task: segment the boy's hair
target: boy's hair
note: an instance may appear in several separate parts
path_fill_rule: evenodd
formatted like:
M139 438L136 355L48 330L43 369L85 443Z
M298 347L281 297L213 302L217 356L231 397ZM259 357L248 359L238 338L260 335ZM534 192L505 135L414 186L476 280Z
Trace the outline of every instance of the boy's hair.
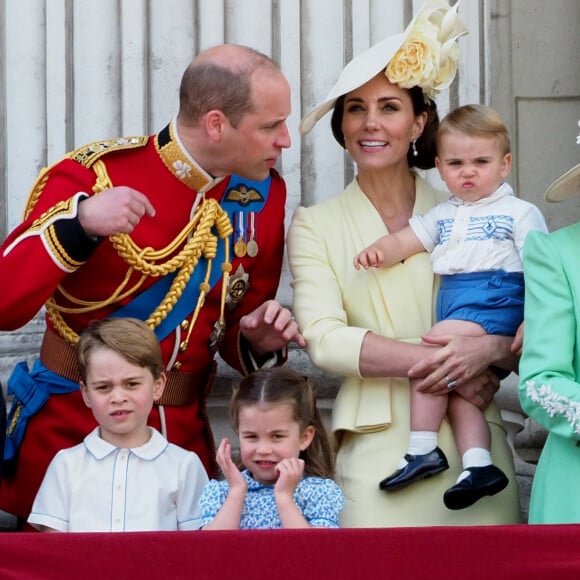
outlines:
M458 107L447 114L441 122L437 134L437 148L440 149L441 145L441 137L446 134L457 132L469 136L496 139L503 155L509 154L511 150L510 143L510 139L508 130L500 115L493 109L487 106L478 104L472 104Z
M81 335L77 348L77 358L79 370L82 381L86 383L87 369L92 353L96 350L105 348L116 352L129 362L142 368L149 368L155 380L159 378L164 371L161 349L155 333L142 321L132 318L106 318L91 323Z
M334 473L332 453L328 436L317 407L314 393L307 378L286 367L275 367L270 369L258 370L245 377L233 392L230 404L230 418L237 433L239 425L239 415L242 408L256 405L260 403L275 404L287 404L291 406L293 419L299 424L301 432L309 426L315 427L315 435L309 447L300 453L300 458L305 461L305 471L307 475L325 478L332 478Z

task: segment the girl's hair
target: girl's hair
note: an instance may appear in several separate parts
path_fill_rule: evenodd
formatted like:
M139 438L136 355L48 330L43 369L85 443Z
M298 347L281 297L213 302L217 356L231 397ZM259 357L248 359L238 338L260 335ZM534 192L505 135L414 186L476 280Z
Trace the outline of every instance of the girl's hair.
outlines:
M132 318L119 318L104 319L92 322L81 335L77 348L77 358L79 370L82 380L86 381L88 367L92 353L96 350L105 348L117 353L129 362L139 367L149 369L155 380L159 378L164 371L161 349L155 333L142 321Z
M305 461L305 471L307 475L325 478L332 478L334 474L332 453L328 436L320 415L312 388L307 378L286 367L275 367L270 369L258 370L245 377L234 390L230 404L230 417L235 430L238 431L240 410L245 407L253 406L261 403L274 404L287 404L291 406L293 419L299 424L301 432L309 426L314 427L315 431L314 437L309 447L300 453L300 458Z
M422 169L430 169L435 167L436 147L436 138L439 125L439 117L436 103L425 95L420 87L416 86L410 89L406 89L411 98L414 115L417 116L425 112L427 113L427 117L424 129L421 135L416 141L415 147L417 152L415 157L411 143L407 155L407 160L410 168L415 167ZM342 126L345 95L337 98L331 118L331 126L332 132L335 138L340 145L345 149L345 141Z
M510 153L510 139L508 130L500 115L493 109L485 105L475 104L461 106L456 108L447 114L441 122L437 135L437 145L440 146L442 136L451 133L460 133L468 136L492 139L497 139L501 151L503 155Z

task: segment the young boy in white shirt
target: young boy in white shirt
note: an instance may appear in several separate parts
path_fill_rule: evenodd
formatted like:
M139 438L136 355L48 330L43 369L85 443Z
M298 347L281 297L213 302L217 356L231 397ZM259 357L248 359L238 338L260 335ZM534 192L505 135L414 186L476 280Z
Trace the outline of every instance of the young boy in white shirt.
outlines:
M98 425L79 445L58 452L50 464L35 499L28 523L41 531L69 531L73 532L191 530L199 528L199 498L208 477L198 455L168 442L158 431L148 426L147 421L154 402L161 397L166 380L159 343L153 331L144 322L129 318L109 318L92 323L80 337L77 353L81 378L80 389L84 402L92 411Z
M438 205L424 215L413 216L403 230L382 237L355 257L355 268L388 267L425 250L430 252L434 272L442 277L437 300L437 322L426 336L479 336L486 333L513 337L523 320L524 289L522 255L524 240L530 230L548 231L544 219L537 207L516 197L511 187L503 181L509 176L512 160L508 130L500 117L494 110L482 105L466 105L453 110L443 119L438 130L436 167L452 194L448 201ZM490 451L490 431L482 411L466 399L452 392L459 380L446 375L441 385L427 392L418 391L417 380L411 380L411 431L408 451L395 472L378 483L382 490L391 491L405 487L417 480L428 478L449 468L447 458L438 445L438 430L447 413L465 469L455 484L444 493L444 504L450 509L464 509L487 495L493 495L506 487L509 479L492 462Z

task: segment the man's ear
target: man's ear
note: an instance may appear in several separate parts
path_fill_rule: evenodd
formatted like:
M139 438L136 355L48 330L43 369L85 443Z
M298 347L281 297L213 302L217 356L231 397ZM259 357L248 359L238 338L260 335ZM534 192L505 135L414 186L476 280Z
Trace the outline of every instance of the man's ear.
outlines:
M222 111L218 110L211 110L204 115L204 127L209 138L216 143L220 141L224 132L227 120Z

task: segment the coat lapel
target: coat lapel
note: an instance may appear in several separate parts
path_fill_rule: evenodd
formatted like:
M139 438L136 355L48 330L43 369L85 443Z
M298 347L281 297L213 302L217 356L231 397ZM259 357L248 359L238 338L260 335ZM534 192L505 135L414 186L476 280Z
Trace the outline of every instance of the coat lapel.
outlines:
M380 268L370 271L368 292L375 311L378 329L381 334L394 338L417 341L424 332L431 327L433 319L433 298L434 278L428 253L422 252L390 268ZM354 180L348 187L345 198L349 206L346 219L352 238L359 246L358 252L388 232L379 214ZM439 201L435 197L435 191L420 177L416 175L416 200L413 213L425 213Z

